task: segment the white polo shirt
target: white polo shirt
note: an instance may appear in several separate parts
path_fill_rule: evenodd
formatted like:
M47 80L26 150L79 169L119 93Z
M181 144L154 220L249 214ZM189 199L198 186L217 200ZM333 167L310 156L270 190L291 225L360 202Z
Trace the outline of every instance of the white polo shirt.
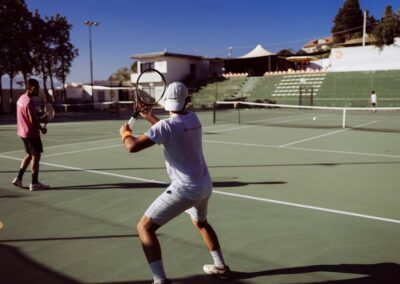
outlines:
M197 115L193 112L188 112L186 115L174 114L167 119L161 120L152 126L145 134L148 137L157 144L162 145L163 147L166 164L167 172L171 180L170 189L182 195L183 197L194 200L201 199L210 196L212 189L212 183L202 150L202 127Z

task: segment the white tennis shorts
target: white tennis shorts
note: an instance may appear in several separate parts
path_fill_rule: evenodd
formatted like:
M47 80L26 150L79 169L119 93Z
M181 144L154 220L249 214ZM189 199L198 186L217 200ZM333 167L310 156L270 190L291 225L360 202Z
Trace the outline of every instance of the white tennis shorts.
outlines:
M161 226L165 224L182 213L185 212L189 214L191 218L195 220L200 222L205 221L207 217L207 213L209 196L205 198L198 200L193 200L185 198L178 194L172 189L168 189L159 196L156 199L149 207L145 212L144 215L148 217L155 223Z

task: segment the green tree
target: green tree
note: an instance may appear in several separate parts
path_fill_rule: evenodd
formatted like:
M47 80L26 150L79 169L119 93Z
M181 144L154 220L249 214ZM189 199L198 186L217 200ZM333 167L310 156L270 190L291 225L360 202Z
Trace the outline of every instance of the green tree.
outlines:
M0 79L5 75L10 78L10 105L13 106L13 86L12 82L17 74L22 73L25 83L29 75L35 74L41 76L43 80L43 89L47 95L47 81L50 79L51 86L54 91L54 78L58 79L64 84L73 60L78 54L78 50L71 44L69 32L71 28L65 17L58 15L43 19L37 10L32 14L28 9L24 0L0 0ZM2 85L0 80L0 113L3 111L3 104Z
M352 38L355 34L359 36L362 34L363 24L363 18L362 11L359 4L359 0L345 0L344 4L339 10L334 20L334 25L332 29L333 36L334 40L334 43L342 43L346 40Z
M366 33L368 34L372 34L374 29L375 29L375 25L377 24L377 20L372 16L368 10L366 10L367 14L366 25Z
M129 68L125 67L118 69L116 73L115 73L110 76L109 76L108 80L113 81L129 81L130 79L131 70Z
M384 15L380 21L378 22L373 31L373 35L375 36L376 40L376 44L378 47L382 47L385 45L389 45L394 43L394 38L400 36L400 10L397 14L392 11L392 6L388 5L390 6L386 6Z
M136 61L134 62L133 62L130 68L132 73L137 73L138 67L138 62Z
M48 91L47 85L48 75L46 64L47 54L49 51L47 47L48 39L49 35L45 20L39 14L38 10L35 10L32 20L31 36L32 44L32 51L35 68L35 73L42 76L43 82L43 88L46 95Z
M29 64L29 59L30 55L29 50L29 44L27 39L29 36L29 27L31 15L24 1L22 0L2 0L0 6L0 10L1 40L0 56L1 60L0 69L0 75L8 74L10 81L10 97L9 102L11 107L10 110L12 113L14 104L13 93L13 80L20 71L24 71L24 76L32 70Z
M57 15L51 18L52 30L57 31L57 32L53 34L54 52L54 68L55 76L62 84L62 95L61 100L64 104L66 100L66 94L65 85L67 76L70 72L73 60L78 56L78 49L75 48L70 41L70 29L73 27L68 22L66 18L57 14Z
M46 36L42 38L44 42L45 57L44 58L45 68L44 72L48 77L53 94L56 94L55 89L54 80L57 79L62 83L63 89L61 97L61 101L64 102L66 98L64 84L65 86L66 77L69 73L73 59L77 56L78 52L70 42L70 35L69 31L72 27L68 22L66 18L58 14L54 16L48 17L45 18L43 27L46 32Z
M6 47L6 33L0 32L0 114L4 113L3 112L3 94L2 79L5 74L6 66L6 62L5 57L7 45ZM7 6L5 1L0 3L0 31L5 31L7 26L5 17Z
M295 54L295 53L292 48L291 50L290 48L288 49L283 49L277 52L277 55L280 56L291 56Z

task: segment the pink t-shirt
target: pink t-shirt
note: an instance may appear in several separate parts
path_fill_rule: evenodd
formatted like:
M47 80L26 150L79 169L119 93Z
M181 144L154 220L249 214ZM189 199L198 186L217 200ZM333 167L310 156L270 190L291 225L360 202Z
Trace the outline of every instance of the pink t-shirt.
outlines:
M25 93L18 99L17 104L17 135L24 138L40 137L40 133L38 128L33 125L31 117L33 113L34 115L36 111L35 104L29 96Z

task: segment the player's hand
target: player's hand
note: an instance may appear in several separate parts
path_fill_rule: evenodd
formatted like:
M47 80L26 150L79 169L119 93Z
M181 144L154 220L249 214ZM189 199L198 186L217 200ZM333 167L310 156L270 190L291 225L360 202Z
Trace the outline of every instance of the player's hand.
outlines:
M43 127L39 130L41 130L42 134L46 134L47 132L47 128L45 127Z
M120 127L119 132L121 136L123 132L127 131L131 131L133 130L129 127L128 123L125 123Z
M142 118L147 119L152 116L152 108L148 106L143 106L140 110L140 112L139 113Z

